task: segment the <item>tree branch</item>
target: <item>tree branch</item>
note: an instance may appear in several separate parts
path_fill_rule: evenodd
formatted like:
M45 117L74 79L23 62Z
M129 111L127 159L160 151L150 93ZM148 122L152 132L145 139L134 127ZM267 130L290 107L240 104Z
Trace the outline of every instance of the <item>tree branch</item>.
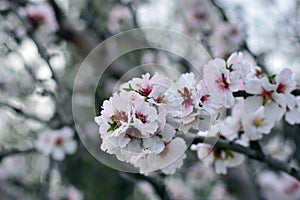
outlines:
M29 119L30 119L43 123L48 124L46 123L50 123L48 121L41 119L38 117L34 115L28 113L22 110L21 108L17 107L14 106L8 103L4 102L1 102L0 100L0 107L3 106L4 106L12 110L17 114Z
M155 190L158 196L163 200L170 200L170 196L169 198L168 194L166 190L166 187L163 182L155 179L155 178L136 173L120 173L123 177L125 176L130 177L137 180L142 180L147 182L151 184Z
M252 94L250 94L245 91L239 90L241 91L233 92L233 96L236 97L242 97L246 98L254 95ZM300 96L300 89L296 89L292 91L291 94L295 96Z
M83 55L87 55L96 45L94 44L97 44L95 39L91 35L87 35L87 34L81 31L76 30L67 20L63 12L55 0L48 0L49 3L52 7L53 8L57 23L58 23L59 27L58 35L62 38L72 42L81 52Z
M15 2L10 1L10 10L16 15L19 20L23 25L26 31L27 36L32 40L37 48L40 55L45 61L52 75L52 79L57 83L59 89L60 88L61 88L60 80L58 78L50 62L51 57L48 53L46 49L38 40L30 29L30 24L27 20L22 18L18 12L16 7L18 6L14 3Z
M269 155L265 155L265 154L259 151L246 147L245 147L233 142L218 138L198 136L194 138L193 143L194 144L203 143L213 145L218 148L223 149L229 149L234 151L245 155L252 159L263 162L267 164L271 167L276 170L282 171L292 176L298 180L300 181L300 172L293 167L292 167L287 163L283 161L276 159Z
M2 159L8 156L16 155L21 154L25 154L34 152L37 150L34 148L29 148L31 149L21 150L17 149L13 149L7 150L0 152L0 161L1 163Z

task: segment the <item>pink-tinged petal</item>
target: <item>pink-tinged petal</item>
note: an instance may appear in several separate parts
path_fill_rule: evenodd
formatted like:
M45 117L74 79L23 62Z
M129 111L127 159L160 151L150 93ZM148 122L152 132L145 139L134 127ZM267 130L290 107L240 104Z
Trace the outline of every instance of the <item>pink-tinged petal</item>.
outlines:
M279 83L284 83L291 79L292 77L292 71L288 68L286 68L282 70L276 77L276 82Z

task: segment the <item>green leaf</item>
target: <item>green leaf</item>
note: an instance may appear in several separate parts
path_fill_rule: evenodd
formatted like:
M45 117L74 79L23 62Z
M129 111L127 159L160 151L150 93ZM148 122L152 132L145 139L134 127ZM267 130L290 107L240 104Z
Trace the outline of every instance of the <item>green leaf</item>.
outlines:
M234 155L232 150L228 149L226 149L225 152L225 159L232 158L234 158Z
M164 137L160 134L157 134L156 136L161 139Z
M107 123L111 126L107 129L107 132L116 130L118 127L117 123L113 123L109 122Z
M128 88L124 88L122 89L128 92L133 91L134 91L134 90L131 85L130 83Z
M268 75L268 79L270 83L273 83L276 76L276 74L274 74L269 76Z
M227 62L226 64L226 69L230 71L231 72L232 71L232 67L233 65L232 64L228 66Z

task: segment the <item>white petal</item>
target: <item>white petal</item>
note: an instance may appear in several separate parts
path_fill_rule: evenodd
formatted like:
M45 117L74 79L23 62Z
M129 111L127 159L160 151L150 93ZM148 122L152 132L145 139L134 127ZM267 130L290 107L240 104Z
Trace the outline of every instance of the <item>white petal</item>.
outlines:
M75 153L75 152L77 148L77 142L75 141L67 141L64 145L64 147L66 151L68 154L72 154Z
M163 142L159 137L155 136L150 138L145 138L141 139L143 140L143 146L149 150L150 152L155 153L159 153L163 151L165 147L164 143Z
M227 169L225 164L224 161L223 161L219 159L217 160L216 160L214 164L215 168L217 174L225 174L227 173Z
M52 155L53 159L57 160L58 161L62 161L65 157L65 153L64 152L61 148L57 148L53 151Z

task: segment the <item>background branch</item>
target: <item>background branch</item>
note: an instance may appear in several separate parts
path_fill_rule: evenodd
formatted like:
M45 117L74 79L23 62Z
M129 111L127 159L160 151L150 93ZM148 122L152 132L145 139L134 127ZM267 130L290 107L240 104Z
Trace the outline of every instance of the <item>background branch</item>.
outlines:
M22 154L26 154L31 153L36 151L36 149L34 148L28 148L30 149L21 150L17 149L13 149L7 150L0 152L0 161L1 163L2 159L8 156L10 156Z
M4 106L12 110L17 114L24 117L25 118L31 119L39 122L47 124L48 123L50 122L45 120L39 118L39 117L36 116L26 112L20 108L12 105L8 103L5 102L1 102L0 100L0 107L3 106Z
M298 180L300 181L300 172L293 167L292 167L287 163L283 161L276 159L269 155L266 155L262 152L249 148L245 147L233 142L218 138L210 137L197 136L193 141L193 144L203 143L207 144L214 145L214 148L227 149L233 150L234 151L245 155L252 159L254 159L263 162L267 164L274 169L277 170L285 172L290 175L294 177Z

